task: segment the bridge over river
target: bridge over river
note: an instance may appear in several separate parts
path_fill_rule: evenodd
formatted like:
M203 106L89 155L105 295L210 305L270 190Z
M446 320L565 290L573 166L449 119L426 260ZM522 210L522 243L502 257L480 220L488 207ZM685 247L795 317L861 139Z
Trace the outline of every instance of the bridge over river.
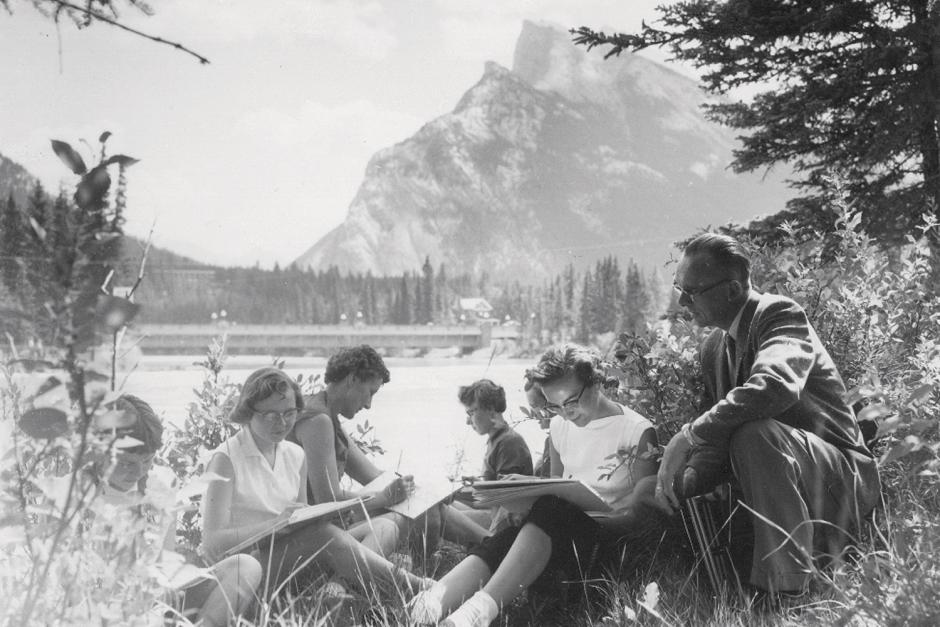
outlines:
M460 325L447 326L427 325L294 325L143 324L134 326L133 334L138 338L138 345L145 354L198 354L203 352L213 339L225 334L227 350L232 354L311 355L329 354L339 347L366 344L393 354L410 349L455 348L465 353L490 346L493 341L520 339L521 333L517 326L504 327L487 324L478 326Z

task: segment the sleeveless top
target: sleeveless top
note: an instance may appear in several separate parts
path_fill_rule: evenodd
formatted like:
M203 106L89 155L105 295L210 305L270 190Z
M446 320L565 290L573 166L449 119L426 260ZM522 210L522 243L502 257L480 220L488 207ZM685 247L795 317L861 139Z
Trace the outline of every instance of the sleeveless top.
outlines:
M244 425L236 434L222 443L213 453L227 456L233 466L231 519L243 525L266 521L276 517L290 504L296 503L301 484L304 456L302 448L292 442L282 441L276 445L275 464L272 468L257 447L248 426Z
M304 398L304 407L288 437L291 442L299 445L295 432L297 427L301 422L319 414L324 414L330 417L334 434L334 448L338 478L343 479L347 462L349 446L348 438L341 425L338 417L332 416L326 403L325 391ZM308 501L312 504L316 502L308 481L307 488Z
M637 449L642 434L653 427L651 422L633 410L620 405L623 413L594 420L581 428L560 416L553 417L550 427L550 438L563 463L565 478L575 478L592 487L616 510L633 489L636 479L633 475L631 462L622 465L608 478L604 477L619 460L615 457L607 458L618 453L630 455L637 455L644 452Z

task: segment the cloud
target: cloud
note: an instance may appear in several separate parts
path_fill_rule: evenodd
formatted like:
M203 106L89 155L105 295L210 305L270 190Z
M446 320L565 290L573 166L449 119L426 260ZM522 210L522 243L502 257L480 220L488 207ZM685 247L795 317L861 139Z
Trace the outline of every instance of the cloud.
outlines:
M225 263L251 263L258 258L266 264L276 260L283 265L291 262L346 216L346 211L360 184L367 161L378 150L402 140L417 130L423 120L399 112L381 109L369 101L361 100L335 106L309 101L291 111L268 107L247 113L237 120L227 141L204 146L197 160L151 162L131 183L131 201L146 199L146 206L138 202L127 226L131 232L143 234L155 218L158 236L175 235L174 248L204 260ZM230 152L235 145L238 151L237 158ZM185 181L177 186L167 181Z
M524 20L553 23L564 30L584 25L603 30L626 30L639 27L642 19L650 20L655 14L654 7L661 4L663 0L632 0L628 1L598 0L573 3L568 0L504 0L499 3L479 2L453 2L449 0L429 0L442 13L440 30L443 47L449 55L463 59L478 59L482 51L490 51L487 58L511 65L514 44Z
M398 40L390 26L391 21L382 3L374 0L282 0L260 3L255 0L198 0L174 0L159 5L153 17L139 20L141 27L169 38L182 38L192 47L207 43L235 44L251 40L283 41L288 40L320 43L339 47L348 52L368 58L384 58L398 46Z
M282 146L288 146L316 142L323 145L324 149L332 151L328 144L372 146L377 149L400 140L417 129L423 121L411 115L379 108L372 102L360 99L334 107L307 100L298 111L288 112L270 107L250 112L239 121L238 128L247 135L261 141L273 141Z

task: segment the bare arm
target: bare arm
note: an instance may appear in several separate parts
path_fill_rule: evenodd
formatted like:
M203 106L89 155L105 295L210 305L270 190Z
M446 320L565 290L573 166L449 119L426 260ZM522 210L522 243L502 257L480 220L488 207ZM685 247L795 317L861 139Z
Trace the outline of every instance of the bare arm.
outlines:
M335 435L332 421L327 414L321 413L304 419L295 426L295 435L305 454L306 477L315 503L321 503L346 499L355 496L341 487L338 473L335 446Z
M564 468L558 452L554 445L550 440L549 445L549 452L551 473L551 477L563 477L564 473Z
M205 549L214 562L228 549L254 534L269 528L275 519L240 526L231 516L233 493L232 481L234 477L234 470L230 459L226 455L218 453L211 459L206 471L214 473L224 478L211 481L208 486L205 498L203 518L203 538ZM289 515L290 510L286 510L282 515Z
M650 453L658 447L658 439L655 431L652 427L644 431L638 443L631 469L634 480L638 482L642 478L656 474L659 468L658 458Z
M625 529L639 521L642 516L642 509L647 506L659 509L664 509L662 505L655 499L654 492L659 464L656 458L644 454L658 446L658 439L654 429L650 428L644 431L638 443L635 457L631 466L631 472L635 481L629 496L616 516L612 516L600 521L603 526L614 530Z
M304 420L295 427L295 434L305 453L306 476L316 503L335 501L358 497L372 496L366 505L369 510L385 507L392 502L389 495L395 490L391 489L376 493L346 490L340 485L335 449L335 434L332 421L328 415L321 413ZM346 468L350 477L364 485L382 474L355 444L351 443L348 450Z
M382 470L376 467L364 452L355 443L350 440L347 456L346 472L354 480L363 485L367 484L382 474Z

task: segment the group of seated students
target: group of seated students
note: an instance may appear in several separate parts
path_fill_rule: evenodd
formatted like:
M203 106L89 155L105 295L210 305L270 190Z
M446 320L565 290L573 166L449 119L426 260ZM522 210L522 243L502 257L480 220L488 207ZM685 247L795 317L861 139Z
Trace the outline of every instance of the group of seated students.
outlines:
M202 504L203 548L215 578L184 591L181 607L190 609L205 625L224 624L248 610L264 582L269 591L306 568L332 576L331 585L350 586L371 594L393 591L408 601L409 620L415 624L462 626L489 625L500 609L542 576L561 573L574 579L596 574L626 528L655 519L658 510L649 506L657 468L655 462L637 456L601 480L599 470L617 451L644 450L657 444L654 430L647 420L604 396L598 356L583 347L567 345L548 350L526 376L529 399L554 415L550 428L550 476L578 478L594 488L618 513L598 521L557 497L540 497L520 522L499 511L475 510L457 501L431 508L423 517L412 521L385 508L406 498L413 486L411 477L401 477L378 491L345 488L344 475L364 487L382 473L348 436L340 420L370 407L374 395L391 377L380 355L368 345L341 350L327 361L323 390L305 398L296 381L277 367L262 368L248 375L229 419L242 428L213 451L206 469L207 486ZM487 439L483 478L533 476L533 462L526 442L504 421L506 402L504 388L484 378L459 390L458 399L467 412L467 424ZM417 576L395 559L398 548L410 535L433 547L437 535L468 548L468 556L439 580ZM363 512L353 509L336 518L292 525L232 554L231 549L304 505L365 496ZM135 490L159 447L159 438L148 438L144 459L119 489ZM145 402L127 395L126 402L152 432L160 422ZM121 476L116 467L110 474L112 485Z

